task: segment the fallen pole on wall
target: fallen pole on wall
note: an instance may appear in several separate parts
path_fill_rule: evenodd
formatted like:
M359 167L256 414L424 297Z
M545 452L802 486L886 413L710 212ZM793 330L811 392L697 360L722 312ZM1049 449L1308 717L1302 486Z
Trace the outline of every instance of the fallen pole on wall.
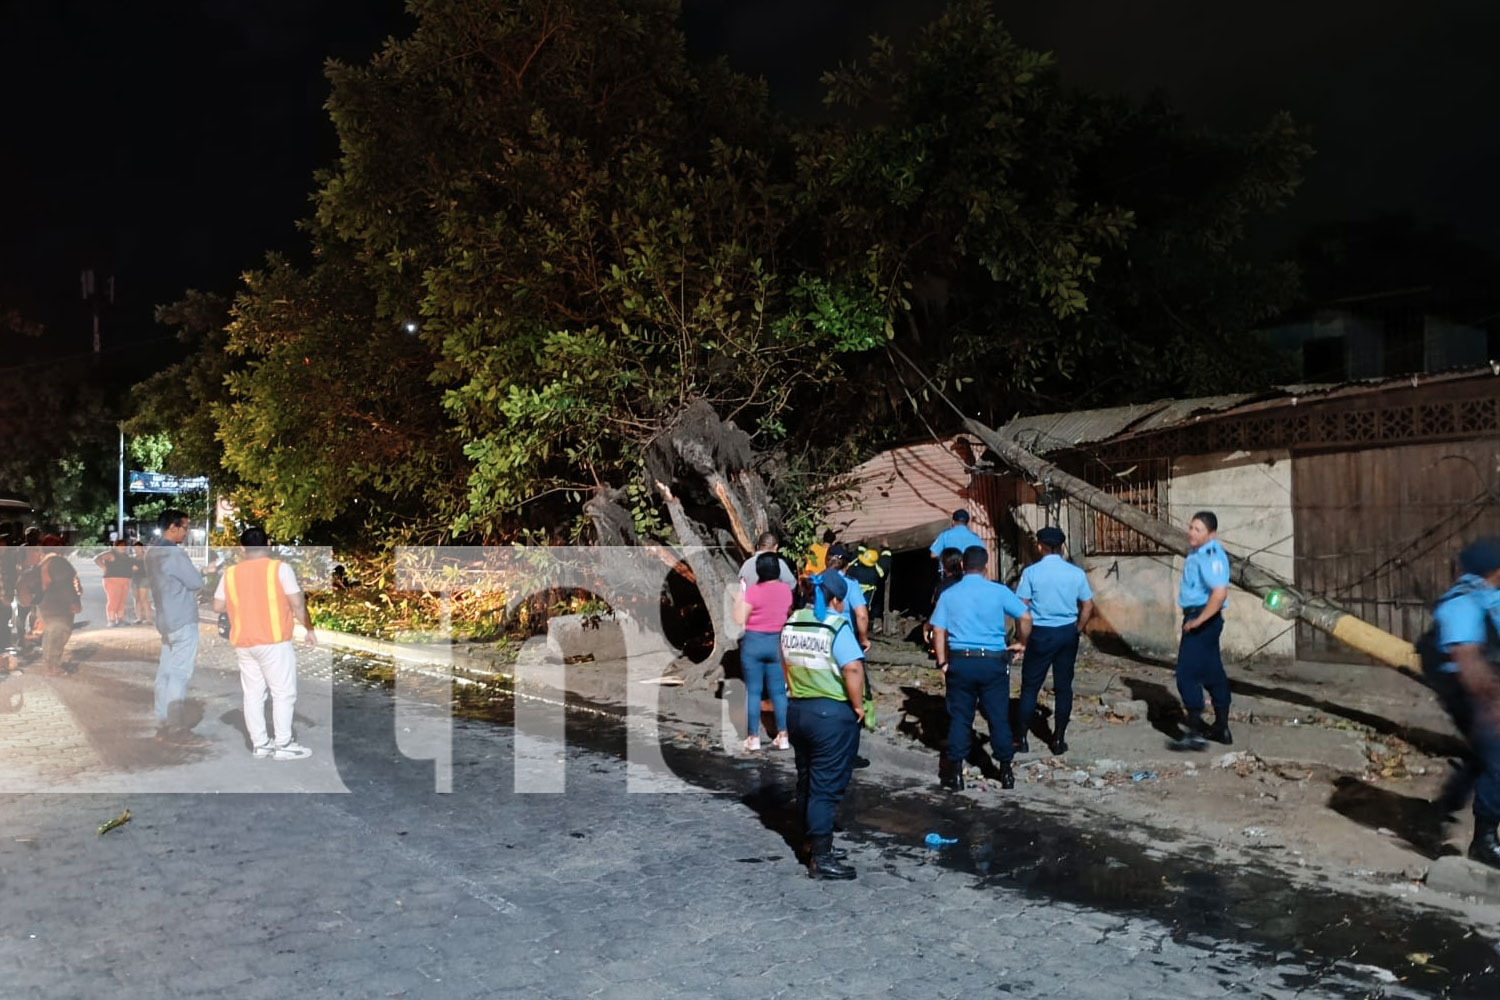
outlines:
M1412 643L1355 617L1320 595L1301 592L1289 581L1245 558L1230 555L1232 583L1262 598L1266 608L1286 620L1300 620L1334 637L1340 642L1390 667L1419 669L1419 662ZM966 417L965 427L987 445L999 459L1036 481L1041 481L1178 554L1185 555L1190 551L1186 531L1116 498L1040 458L1016 442L1004 440L995 430Z

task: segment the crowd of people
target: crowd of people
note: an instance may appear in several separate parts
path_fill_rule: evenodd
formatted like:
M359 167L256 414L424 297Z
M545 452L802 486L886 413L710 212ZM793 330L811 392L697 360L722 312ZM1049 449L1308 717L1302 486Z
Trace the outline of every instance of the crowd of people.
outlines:
M102 574L107 628L151 624L161 641L155 678L153 708L158 743L192 744L199 741L186 712L188 689L197 664L200 632L199 603L208 598L228 622L227 636L240 670L245 723L253 758L296 761L312 754L294 739L292 724L296 695L296 659L293 643L293 623L302 623L308 644L317 644L301 588L288 562L274 558L264 531L254 526L241 533L239 558L221 573L217 557L210 558L202 572L182 547L191 526L187 513L170 509L159 516L159 536L149 548L130 538L117 539L94 559ZM0 650L0 671L17 672L28 659L40 654L43 675L65 676L64 652L82 608L83 587L61 539L31 527L17 547L0 534ZM271 727L265 725L265 702L271 702Z
M855 558L830 532L811 548L800 574L780 552L775 535L764 535L742 569L735 616L745 629L740 658L747 689L747 753L761 751L762 694L772 703L776 731L770 746L794 751L797 776L797 809L805 830L808 874L823 879L852 879L857 872L833 842L834 813L853 776L862 726L874 726L865 657L870 647L869 589L850 562L874 567L890 554L861 545ZM988 579L989 553L961 509L928 550L935 561L933 610L922 632L944 681L949 724L937 771L940 787L960 792L972 747L976 715L984 715L1002 789L1014 788L1013 756L1030 751L1029 734L1044 727L1036 708L1047 677L1052 678L1053 706L1046 746L1053 755L1066 755L1079 641L1094 614L1093 594L1085 571L1065 557L1066 535L1051 525L1035 532L1037 559L1022 570L1016 589ZM1424 671L1468 743L1469 751L1436 805L1447 814L1472 801L1476 823L1468 857L1500 869L1500 539L1480 539L1458 554L1459 581L1435 606L1433 631L1418 642ZM1175 677L1185 722L1168 749L1186 753L1205 750L1210 742L1231 746L1231 690L1220 647L1231 578L1231 560L1217 536L1218 520L1213 511L1198 511L1191 517L1177 600L1181 618ZM1012 733L1010 666L1020 656L1019 724Z

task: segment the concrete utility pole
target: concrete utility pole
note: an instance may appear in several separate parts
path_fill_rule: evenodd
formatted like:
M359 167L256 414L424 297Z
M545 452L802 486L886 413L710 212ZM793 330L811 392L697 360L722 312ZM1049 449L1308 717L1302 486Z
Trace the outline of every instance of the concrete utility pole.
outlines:
M1281 618L1303 620L1352 648L1392 667L1420 669L1413 644L1355 617L1319 595L1303 593L1286 580L1244 558L1230 555L1233 583L1263 598L1266 607ZM1009 465L1038 481L1044 481L1089 507L1120 522L1181 556L1190 551L1186 532L1108 494L1036 456L1017 443L1004 440L997 432L967 417L964 425Z

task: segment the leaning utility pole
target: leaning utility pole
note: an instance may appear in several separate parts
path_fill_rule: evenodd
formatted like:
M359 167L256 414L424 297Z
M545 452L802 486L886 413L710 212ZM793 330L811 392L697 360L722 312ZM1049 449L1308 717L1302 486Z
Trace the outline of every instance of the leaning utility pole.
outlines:
M1319 595L1303 593L1290 582L1244 558L1230 555L1233 583L1263 598L1266 608L1286 620L1299 619L1327 633L1353 649L1392 667L1419 668L1419 663L1412 643L1355 617ZM1017 443L1004 440L997 432L972 419L964 418L967 429L981 439L1002 461L1038 481L1044 481L1089 507L1124 524L1181 556L1190 551L1186 532L1112 496L1035 455Z

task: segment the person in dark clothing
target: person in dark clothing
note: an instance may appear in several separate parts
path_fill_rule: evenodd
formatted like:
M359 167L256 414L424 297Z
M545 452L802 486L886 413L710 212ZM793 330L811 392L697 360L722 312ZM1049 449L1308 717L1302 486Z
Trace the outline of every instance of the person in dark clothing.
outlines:
M1451 676L1454 683L1451 696L1457 704L1454 716L1464 729L1476 770L1471 783L1475 826L1467 857L1491 867L1500 868L1500 538L1484 538L1469 545L1458 556L1462 574L1434 609L1436 644L1442 661L1433 673Z

